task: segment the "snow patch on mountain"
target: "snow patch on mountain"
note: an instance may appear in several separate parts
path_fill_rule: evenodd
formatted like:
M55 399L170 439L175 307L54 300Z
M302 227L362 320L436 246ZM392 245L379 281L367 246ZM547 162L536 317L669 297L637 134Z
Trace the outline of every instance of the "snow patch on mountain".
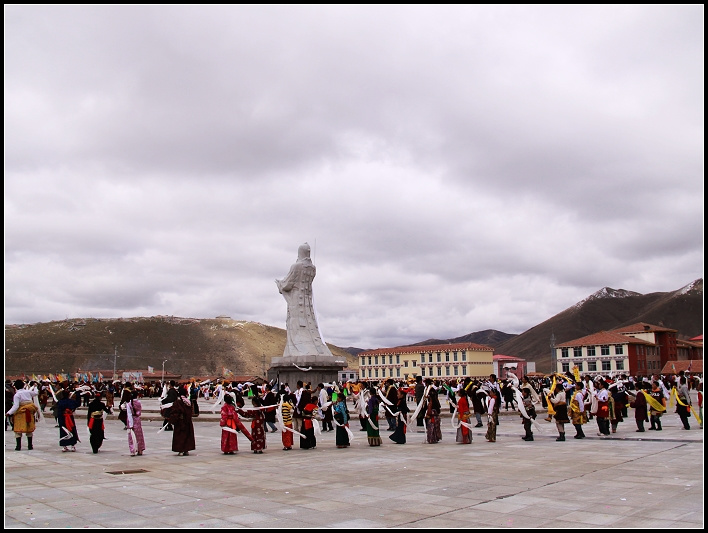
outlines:
M694 292L698 292L703 293L703 278L694 281L683 287L675 292L676 295L688 294Z
M582 307L586 303L593 300L612 298L623 298L635 296L641 296L641 293L639 293L623 289L615 289L608 287L604 287L578 303L572 307L578 308Z

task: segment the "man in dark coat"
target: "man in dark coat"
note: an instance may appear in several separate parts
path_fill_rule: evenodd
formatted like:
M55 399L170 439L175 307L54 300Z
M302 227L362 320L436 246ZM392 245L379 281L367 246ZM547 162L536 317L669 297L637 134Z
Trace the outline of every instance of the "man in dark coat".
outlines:
M637 432L645 432L644 426L644 422L648 420L648 403L646 399L645 393L641 391L642 383L637 383L638 390L636 396L633 401L630 402L630 407L635 408L635 419L637 427ZM648 383L646 388L649 388ZM648 391L646 394L650 394Z
M172 451L176 452L180 455L188 456L189 452L196 448L194 430L192 418L193 414L191 404L185 387L180 387L178 391L178 398L173 404L170 409L169 421L173 427Z
M422 376L416 376L416 383L414 391L416 405L418 405L422 399L424 395L425 391L425 386L423 383ZM425 409L421 409L418 415L417 420L417 428L424 428L424 423ZM422 429L417 429L418 432L422 431Z
M105 429L103 413L111 413L110 408L105 405L101 400L101 393L96 393L92 402L90 402L88 406L87 419L90 436L90 443L94 454L97 454L105 438Z
M264 412L265 419L265 423L270 429L272 434L273 433L277 432L276 423L276 409L269 409ZM263 406L277 405L278 401L276 394L272 391L272 387L269 383L265 388L266 389L266 393L263 398L262 402Z
M386 419L389 425L388 431L394 431L396 428L396 417L391 416L390 409L392 413L395 411L398 400L397 388L394 384L394 379L389 378L386 383L385 395L386 399L390 402L390 405L387 405L388 409L383 408L385 409Z
M165 421L165 431L173 431L173 426L170 420L171 412L171 406L177 401L179 397L178 392L176 388L176 383L173 379L169 383L169 387L167 391L166 396L160 403L164 405L169 405L170 407L162 408L161 413Z

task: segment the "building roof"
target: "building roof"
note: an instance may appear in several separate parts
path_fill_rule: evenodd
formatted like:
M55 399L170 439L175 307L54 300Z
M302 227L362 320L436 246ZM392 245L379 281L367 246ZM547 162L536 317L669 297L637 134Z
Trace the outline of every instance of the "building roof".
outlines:
M555 345L556 348L580 346L609 345L612 344L640 344L654 346L654 343L617 333L614 331L603 331L596 333L570 341Z
M500 361L521 362L526 362L526 360L515 356L511 356L499 354L495 354L494 356L493 354L493 360L496 361Z
M677 339L676 342L677 346L685 347L690 348L702 348L703 346L702 342L698 341Z
M703 374L703 360L682 360L680 361L668 361L661 370L661 374L677 374L681 371L692 373Z
M677 332L678 330L673 329L654 325L643 322L639 322L637 323L622 327L610 330L614 332L626 334L635 333L658 332Z
M696 336L689 339L689 340L694 342L698 342L702 343L703 341L703 334Z
M476 351L493 351L493 347L472 343L456 343L454 344L442 344L430 345L406 346L387 348L382 348L360 352L358 356L383 355L390 355L409 353L414 353L444 351L459 351L463 350Z

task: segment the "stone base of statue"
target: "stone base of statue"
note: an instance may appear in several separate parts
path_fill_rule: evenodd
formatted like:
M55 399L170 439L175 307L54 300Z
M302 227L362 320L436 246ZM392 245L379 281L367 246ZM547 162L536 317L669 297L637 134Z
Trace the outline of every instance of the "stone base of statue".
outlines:
M268 380L277 379L283 384L287 383L291 391L295 391L297 387L297 382L310 383L312 391L316 388L318 383L330 383L338 381L339 372L347 367L347 362L343 357L314 355L273 357L268 372Z

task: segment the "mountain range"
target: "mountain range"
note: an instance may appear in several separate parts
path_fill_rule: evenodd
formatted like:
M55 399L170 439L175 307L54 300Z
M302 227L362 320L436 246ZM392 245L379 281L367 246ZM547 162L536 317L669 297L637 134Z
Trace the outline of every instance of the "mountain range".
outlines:
M234 320L228 317L205 319L160 316L152 317L105 319L83 318L26 325L5 325L5 374L48 373L107 370L141 370L151 366L160 371L164 362L167 371L184 375L220 375L226 370L236 375L262 376L272 357L282 355L286 339L286 330L258 323ZM513 355L535 362L537 370L544 372L550 371L551 342L560 344L595 332L617 328L639 322L644 322L677 330L679 338L687 339L703 333L703 280L699 279L675 291L643 294L622 289L603 288L569 308L518 335L492 330L480 331L449 339L428 339L413 345L470 342L494 347L495 354ZM357 354L365 349L352 347L342 348L329 344L332 354L346 358L350 368L358 368Z
M449 339L430 339L424 343L471 342L493 346L496 354L511 355L535 362L538 371L549 372L551 365L551 344L561 344L600 331L614 329L641 322L678 330L678 339L686 339L703 334L703 279L699 279L675 291L643 294L622 289L602 288L583 300L541 323L518 335L511 335L493 331L483 331Z

